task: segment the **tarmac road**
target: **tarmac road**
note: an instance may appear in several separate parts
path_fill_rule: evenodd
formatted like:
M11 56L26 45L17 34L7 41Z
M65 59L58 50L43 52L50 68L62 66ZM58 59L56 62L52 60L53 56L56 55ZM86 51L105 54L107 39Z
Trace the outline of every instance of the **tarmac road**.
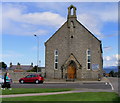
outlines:
M110 82L112 87L115 92L118 92L118 78L116 77L108 77L109 82Z
M11 88L82 88L86 89L84 88L89 89L101 89L106 90L104 89L109 90L111 90L111 86L108 82L107 86L105 83L50 83L36 84L32 84L28 83L30 84L26 83L28 84L13 83L11 86L13 87Z

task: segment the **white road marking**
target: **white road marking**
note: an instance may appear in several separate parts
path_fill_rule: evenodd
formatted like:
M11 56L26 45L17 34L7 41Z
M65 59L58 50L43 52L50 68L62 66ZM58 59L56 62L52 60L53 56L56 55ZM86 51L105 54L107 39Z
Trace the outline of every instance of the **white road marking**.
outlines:
M112 90L114 90L113 86L109 81L110 86L111 84Z
M106 81L105 85L109 84L107 83Z

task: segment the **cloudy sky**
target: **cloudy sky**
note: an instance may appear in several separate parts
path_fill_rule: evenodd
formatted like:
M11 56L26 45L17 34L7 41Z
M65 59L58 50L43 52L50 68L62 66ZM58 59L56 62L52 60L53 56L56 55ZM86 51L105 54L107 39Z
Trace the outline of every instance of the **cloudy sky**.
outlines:
M41 66L45 66L45 51L44 42L48 40L56 31L67 19L67 9L72 3L77 9L77 19L89 30L99 39L102 41L104 65L104 67L109 66L115 66L117 65L118 53L118 3L116 2L110 2L112 3L106 2L55 2L3 2L2 5L2 55L0 51L0 56L2 56L2 60L9 65L10 61L11 62L16 65L19 61L22 64L31 64L32 61L36 66L37 48L37 38L33 36L35 34L39 36L40 46L40 54Z

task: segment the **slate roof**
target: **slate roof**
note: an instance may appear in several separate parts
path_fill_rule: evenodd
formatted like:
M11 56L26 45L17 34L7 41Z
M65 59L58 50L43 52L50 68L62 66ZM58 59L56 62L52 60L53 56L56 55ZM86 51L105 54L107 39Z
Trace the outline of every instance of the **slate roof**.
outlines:
M12 65L12 67L9 67L9 70L21 69L22 70L29 70L33 68L33 66L29 65L19 65L21 66L16 65Z

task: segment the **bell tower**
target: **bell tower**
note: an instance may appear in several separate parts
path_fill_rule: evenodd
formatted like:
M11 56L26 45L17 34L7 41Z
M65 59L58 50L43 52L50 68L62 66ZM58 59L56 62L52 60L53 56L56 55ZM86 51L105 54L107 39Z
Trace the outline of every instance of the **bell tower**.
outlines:
M68 19L75 18L76 19L77 18L76 15L76 7L75 7L72 5L71 4L69 8L68 6Z
M70 27L75 28L74 21L75 20L77 19L76 12L76 7L75 7L72 5L71 4L68 8L68 14L67 18L68 22L68 28L72 28Z

